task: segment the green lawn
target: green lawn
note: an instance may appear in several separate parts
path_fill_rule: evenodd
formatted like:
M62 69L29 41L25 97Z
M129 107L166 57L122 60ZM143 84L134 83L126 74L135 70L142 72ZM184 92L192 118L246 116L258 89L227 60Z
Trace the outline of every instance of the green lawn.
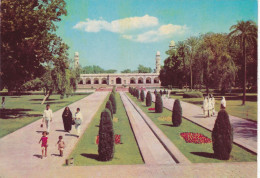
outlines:
M233 144L233 148L231 154L231 159L227 161L218 160L214 158L213 154L212 143L203 144L199 144L187 143L181 138L180 133L185 132L189 132L200 133L206 136L211 139L211 132L203 128L196 125L189 121L182 119L182 124L178 127L172 127L171 117L172 113L168 110L164 108L163 113L156 113L153 111L148 111L148 107L145 106L145 103L142 103L128 93L128 95L152 120L164 133L179 149L190 161L194 163L221 162L232 162L253 161L257 161L257 156L252 154ZM151 107L155 107L153 102ZM165 117L164 119L161 117Z
M241 106L242 102L242 99L241 101L242 94L237 94L233 93L235 94L230 94L225 96L227 104L227 109L226 107L227 112L231 115L250 120L257 121L257 94L247 94L247 98L246 105ZM171 98L178 99L179 99L182 101L194 104L200 106L202 106L203 100L202 98L183 98L181 93L179 93L175 95L171 95ZM220 109L221 96L216 96L215 99L216 99L216 103L215 107L216 111L219 111Z
M41 105L41 102L43 98L43 95L23 95L21 96L4 96L6 97L6 101L5 110L1 110L0 113L0 138L8 134L37 120L41 118L43 111L45 108L47 103L50 104L52 110L55 111L87 96L88 95L75 95L68 98L60 99L60 95L51 95L49 100L44 103L46 104Z
M85 132L73 151L70 156L74 158L74 165L80 166L91 165L107 165L140 164L144 164L141 156L134 136L124 107L120 97L118 93L116 93L117 112L114 116L113 122L114 134L118 134L121 135L121 144L116 144L115 149L114 158L110 161L106 162L98 161L98 146L95 142L96 136L98 135L100 118L101 113L105 107L106 101L108 100L108 96L104 102L95 115L92 121Z

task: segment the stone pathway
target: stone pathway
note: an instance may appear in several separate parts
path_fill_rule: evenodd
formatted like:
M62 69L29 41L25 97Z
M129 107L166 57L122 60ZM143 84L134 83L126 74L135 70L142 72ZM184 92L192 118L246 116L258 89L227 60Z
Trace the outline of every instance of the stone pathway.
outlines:
M234 142L239 145L257 154L257 123L255 122L229 115L229 117L231 124L233 128L234 136ZM213 116L209 118L204 118L203 112L201 107L185 102L181 101L182 110L183 114L183 117L211 131L212 131L214 126L217 115L217 113ZM164 107L170 110L171 111L173 107L173 104L175 100L171 98L169 99L165 97L162 97ZM153 101L155 101L155 95L151 91L152 95Z
M26 126L0 139L0 178L5 177L33 177L32 174L38 172L39 176L45 175L45 173L55 169L61 168L67 158L79 139L75 137L76 129L75 131L74 125L70 134L63 131L64 127L63 126L62 115L64 108L62 108L54 113L54 118L51 124L51 128L50 135L48 135L48 157L46 158L40 159L41 153L41 147L38 143L42 135L42 131L46 128L40 128L41 119ZM83 116L83 121L81 131L81 135L82 135L94 116L108 94L108 92L96 92L68 106L74 114L78 106L80 108ZM58 157L59 152L57 148L56 144L60 135L64 136L64 139L66 146L64 153L64 157Z

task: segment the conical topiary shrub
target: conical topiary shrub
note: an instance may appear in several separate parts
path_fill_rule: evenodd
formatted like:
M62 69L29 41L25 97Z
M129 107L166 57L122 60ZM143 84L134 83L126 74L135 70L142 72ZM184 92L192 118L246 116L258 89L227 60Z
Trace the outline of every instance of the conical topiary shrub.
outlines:
M136 91L136 98L139 99L139 94L140 96L138 88Z
M116 92L116 87L113 87L112 92L113 93L115 94Z
M226 110L220 110L218 113L217 119L216 119L214 127L212 133L212 143L215 156L219 159L223 160L227 160L229 159L232 148L233 138L233 131L229 120L229 116Z
M116 104L115 95L112 93L111 92L109 99L111 102L113 110L113 114L116 114L117 107Z
M144 92L145 91L141 90L141 96L140 97L142 102L144 102L144 97L145 99L144 93Z
M106 108L111 112L111 118L113 118L113 109L112 104L110 100L108 100L106 104Z
M113 123L111 119L111 115L109 110L107 109L106 109L101 113L101 117L99 127L99 143L98 148L99 160L102 161L108 161L112 159L113 158L114 150L114 138Z
M162 99L160 94L158 94L156 95L155 108L155 112L158 113L162 113L163 111L163 104Z
M151 106L152 102L152 97L150 91L148 91L146 95L146 105L147 107Z
M172 113L172 120L173 126L177 127L181 125L182 121L182 107L181 107L179 99L175 100L174 103Z

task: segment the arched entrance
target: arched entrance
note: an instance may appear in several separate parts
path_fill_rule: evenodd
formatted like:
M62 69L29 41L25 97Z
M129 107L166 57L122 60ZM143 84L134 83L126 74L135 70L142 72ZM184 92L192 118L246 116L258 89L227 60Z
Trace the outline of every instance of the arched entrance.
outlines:
M81 79L79 82L79 84L83 84L83 80Z
M86 84L91 84L91 79L89 78L86 79Z
M143 79L144 78L140 77L138 79L138 84L143 84Z
M106 78L102 78L102 84L107 84L107 79Z
M130 84L135 84L136 82L134 77L133 76L130 80Z
M98 78L94 78L94 84L99 84L99 79Z
M159 78L157 77L154 78L154 83L159 83Z
M116 78L116 84L122 84L121 78L117 77L119 78Z
M151 78L149 77L146 78L146 83L149 84L151 83Z

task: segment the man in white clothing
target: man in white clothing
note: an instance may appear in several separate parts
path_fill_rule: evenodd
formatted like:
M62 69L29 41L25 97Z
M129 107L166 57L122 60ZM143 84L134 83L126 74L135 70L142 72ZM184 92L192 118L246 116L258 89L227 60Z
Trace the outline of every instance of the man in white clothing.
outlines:
M77 111L76 111L74 120L75 124L75 128L77 131L77 137L79 138L81 128L81 124L83 120L83 117L80 111L80 108L77 108Z
M51 108L50 110L50 106L48 103L46 106L46 110L44 110L43 117L42 123L43 122L45 121L46 126L48 134L50 130L50 122L52 121L53 115Z

